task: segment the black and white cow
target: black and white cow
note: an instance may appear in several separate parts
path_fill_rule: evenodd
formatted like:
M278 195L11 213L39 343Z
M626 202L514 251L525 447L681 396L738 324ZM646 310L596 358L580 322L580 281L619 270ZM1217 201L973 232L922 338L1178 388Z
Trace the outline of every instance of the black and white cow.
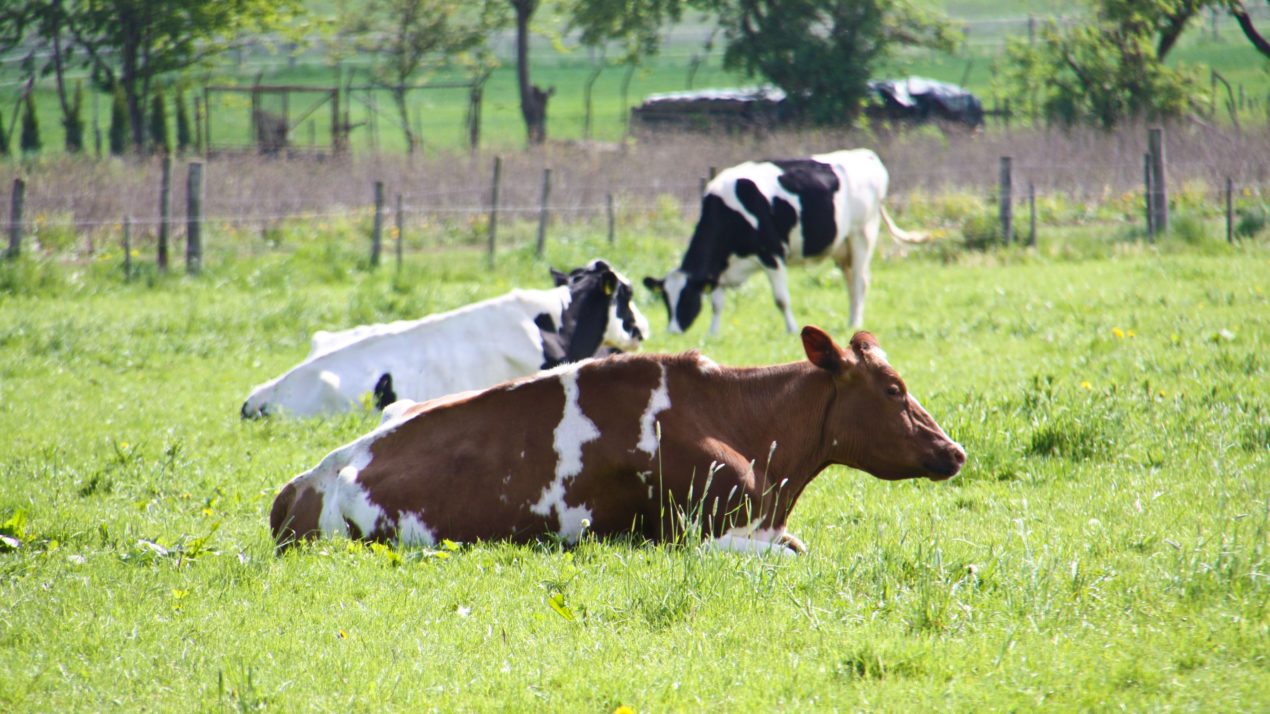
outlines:
M889 173L872 150L859 149L820 154L804 159L748 162L723 170L708 185L702 201L701 216L680 266L661 279L646 277L643 284L662 297L669 313L669 331L677 334L689 328L701 311L703 294L709 291L713 308L711 335L719 331L725 288L737 287L761 268L766 274L789 333L796 329L789 296L786 264L832 257L843 272L850 290L850 323L855 328L863 323L864 302L869 282L869 268L881 221L896 240L912 243L923 242L927 237L898 229L882 205L888 191Z
M601 259L567 273L551 270L557 287L547 290L513 290L508 294L422 319L364 326L338 332L315 333L310 354L303 362L280 376L255 388L241 407L242 417L250 418L279 413L302 416L350 410L359 405L364 394L371 393L379 410L399 399L422 401L494 384L586 358L636 349L649 334L648 322L633 303L631 283Z

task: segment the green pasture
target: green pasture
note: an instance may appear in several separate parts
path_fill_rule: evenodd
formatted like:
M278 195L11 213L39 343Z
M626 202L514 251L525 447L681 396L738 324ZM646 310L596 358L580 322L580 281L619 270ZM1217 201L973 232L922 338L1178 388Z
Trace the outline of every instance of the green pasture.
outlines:
M714 50L707 54L698 42L680 38L671 42L632 73L624 102L622 88L627 68L593 58L585 48L573 47L562 53L554 50L546 38L535 36L532 47L532 81L556 89L548 108L548 136L555 140L585 139L585 84L597 67L603 67L593 85L591 139L612 142L624 136L629 109L649 94L693 88L751 86L756 81L722 68L722 43L716 39ZM932 4L971 27L967 46L953 55L924 51L901 51L877 71L880 77L916 75L965 84L991 109L1010 99L1017 111L1023 98L1012 97L997 74L1006 37L1026 37L1026 25L1017 22L1032 13L1039 18L1073 13L1068 4L1039 0L1007 4L969 0ZM1194 66L1206 98L1213 86L1209 80L1214 70L1232 85L1229 95L1220 84L1217 99L1219 121L1230 122L1227 100L1233 97L1241 123L1266 122L1270 87L1270 66L1239 32L1232 19L1223 18L1215 39L1207 21L1194 23L1170 58L1170 63ZM276 48L224 55L208 67L167 79L185 85L187 104L208 84L250 86L259 75L262 83L334 86L338 70L317 50L302 51L293 58ZM435 153L467 146L466 119L469 95L465 89L437 89L413 93L410 102L413 124L423 138L425 150ZM506 58L486 84L482 108L482 145L497 149L521 148L525 137L513 62ZM376 91L343 98L350 110L352 150L400 152L405 145L388 92ZM251 143L249 95L213 94L210 99L214 145L224 148L243 147ZM295 93L289 100L293 147L330 146L330 106L314 107L315 96ZM39 83L36 94L45 153L61 153L63 136L58 105L51 80ZM6 128L12 125L14 102L23 79L17 63L0 64L0 108ZM92 117L95 111L104 139L109 123L109 96L85 95L86 147L93 150ZM367 85L367 57L355 57L341 67L338 82ZM420 74L418 82L466 81L466 75L442 71ZM275 97L264 100L265 111L281 113L282 99ZM690 68L696 56L702 59L694 73ZM1026 124L1031 118L1020 116L1014 121Z
M265 236L212 228L203 276L156 275L147 263L124 284L117 249L75 263L29 255L0 267L0 708L6 711L361 711L594 711L1013 710L1256 711L1270 709L1270 250L1262 236L1228 247L1211 224L1147 247L1115 220L1047 232L1038 250L964 251L951 236L936 246L876 259L866 320L915 394L970 456L954 481L887 483L835 466L813 483L792 515L791 528L811 549L796 560L708 553L694 540L658 546L629 542L447 544L436 551L328 540L275 557L265 519L279 485L377 422L374 413L316 420L242 422L237 409L249 389L302 359L313 330L423 315L523 286L547 285L546 263L568 267L603 254L635 280L670 267L689 228L670 214L626 225L610 247L600 225L568 224L553 235L547 262L532 259L531 225L509 227L517 241L488 272L481 252L438 236L412 239L403 270L364 267L364 224L285 227ZM654 326L649 351L701 350L723 364L763 364L802 358L797 338L784 334L766 284L757 278L730 298L722 335L667 335L665 315L641 287L638 300ZM832 265L795 268L790 283L797 317L846 339L846 289ZM473 439L498 439L511 425L493 424ZM756 405L753 419L785 419Z

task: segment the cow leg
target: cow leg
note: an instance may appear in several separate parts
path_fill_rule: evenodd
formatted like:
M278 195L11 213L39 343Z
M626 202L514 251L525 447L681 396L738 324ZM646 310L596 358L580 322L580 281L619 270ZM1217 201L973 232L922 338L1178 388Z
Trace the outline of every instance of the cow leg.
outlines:
M850 299L850 324L853 329L863 326L864 304L870 281L870 265L872 256L876 246L881 218L876 216L863 227L860 233L849 238L851 249L851 269L847 276Z
M721 321L721 315L724 308L725 299L725 295L722 287L716 286L711 292L712 318L708 334L715 335L719 333Z
M787 332L792 334L798 329L790 305L790 297L788 287L788 274L784 262L777 259L776 268L765 268L773 293L776 306L784 318Z
M763 555L773 553L783 556L795 556L800 552L787 539L783 529L764 529L754 530L749 528L740 527L730 529L721 536L712 540L709 545L711 549L728 552ZM795 542L802 545L796 538L789 536Z

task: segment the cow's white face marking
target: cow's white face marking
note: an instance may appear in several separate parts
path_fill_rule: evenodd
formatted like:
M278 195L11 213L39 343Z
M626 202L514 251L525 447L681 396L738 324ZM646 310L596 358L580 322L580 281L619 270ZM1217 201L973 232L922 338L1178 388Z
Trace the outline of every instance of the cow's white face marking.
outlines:
M636 447L641 451L645 452L651 457L655 455L658 445L655 423L657 414L671 407L667 383L667 372L664 364L660 364L660 377L658 386L651 392L648 404L640 418L640 437Z
M670 321L667 329L672 333L678 334L683 332L677 318L679 302L688 280L686 273L676 269L667 275L663 284L666 299L670 309Z
M431 547L436 544L436 536L435 531L427 526L416 513L403 513L398 517L397 530L398 541L405 545L419 545Z
M591 518L591 512L584 505L570 506L565 501L565 487L567 482L583 470L582 449L585 444L600 437L600 432L593 422L582 413L579 402L578 371L582 363L561 366L554 371L559 375L564 393L564 413L553 433L553 446L558 458L553 481L545 487L538 501L529 507L531 512L547 517L554 510L560 525L560 533L569 542L575 542L582 532L581 520Z

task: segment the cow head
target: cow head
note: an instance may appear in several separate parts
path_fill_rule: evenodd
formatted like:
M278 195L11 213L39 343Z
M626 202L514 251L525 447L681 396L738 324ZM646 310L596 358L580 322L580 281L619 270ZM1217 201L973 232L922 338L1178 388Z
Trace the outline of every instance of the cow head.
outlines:
M316 362L308 361L281 376L254 388L241 407L241 416L247 420L285 412L293 412L306 415L337 411L347 406L347 401L340 392L340 376L335 372L323 369Z
M643 284L661 298L668 312L668 331L675 334L681 334L689 328L701 312L704 293L711 291L716 287L714 281L693 277L681 269L672 270L663 280L645 276Z
M823 436L828 442L830 461L847 465L887 480L923 477L933 480L944 480L957 474L965 460L965 452L960 445L952 441L909 392L897 372L891 367L873 335L858 331L850 341L849 349L840 348L823 330L809 325L802 330L802 339L808 360L831 376L835 392L827 413Z
M633 302L633 291L629 280L603 260L595 259L584 267L575 269L567 274L551 269L552 276L557 286L567 286L570 294L569 303L564 312L560 332L566 341L563 361L578 361L604 352L637 350L650 333L648 322Z

